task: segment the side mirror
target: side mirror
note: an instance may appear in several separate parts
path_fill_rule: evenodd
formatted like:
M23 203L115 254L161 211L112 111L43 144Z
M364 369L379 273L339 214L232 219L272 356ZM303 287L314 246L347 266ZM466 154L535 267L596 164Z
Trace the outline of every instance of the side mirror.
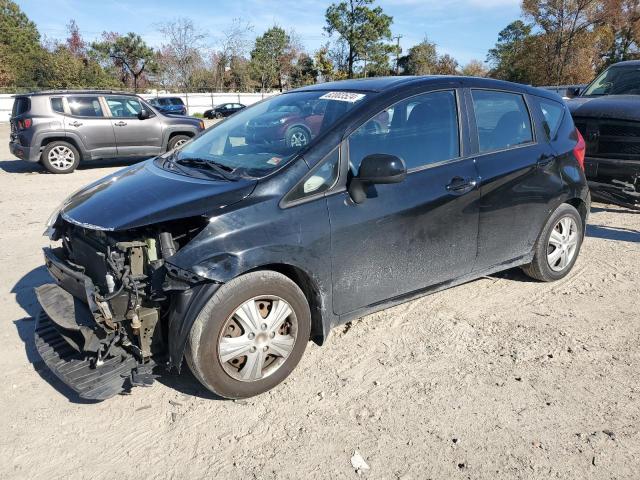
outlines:
M349 192L354 202L360 204L366 199L366 194L365 190L367 186L377 184L389 184L402 182L406 176L406 167L404 161L400 158L393 155L385 154L372 154L365 157L362 161L357 175L351 181L349 188Z
M150 118L150 112L146 109L142 108L138 114L138 118L141 120L144 120Z
M581 88L579 87L572 87L567 89L567 95L569 98L573 98L579 96L581 92Z

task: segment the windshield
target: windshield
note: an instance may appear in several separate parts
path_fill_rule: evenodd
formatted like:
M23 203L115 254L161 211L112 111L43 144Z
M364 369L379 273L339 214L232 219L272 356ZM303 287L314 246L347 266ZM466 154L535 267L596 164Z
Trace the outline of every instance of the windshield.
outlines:
M206 161L211 162L234 174L255 177L261 177L290 160L318 136L326 131L356 105L362 102L366 95L361 93L343 91L337 92L316 91L312 92L296 92L279 95L240 111L186 145L175 154L175 162L196 165L193 160Z
M636 66L630 66L626 67L612 67L604 71L585 91L584 96L613 95L636 95L640 94L640 67Z

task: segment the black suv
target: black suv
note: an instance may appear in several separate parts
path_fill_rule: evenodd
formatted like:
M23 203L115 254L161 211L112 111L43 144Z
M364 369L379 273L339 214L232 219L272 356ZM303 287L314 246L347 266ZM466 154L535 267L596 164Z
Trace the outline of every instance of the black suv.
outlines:
M204 129L204 122L195 118L164 115L136 95L107 91L47 91L15 96L11 119L10 152L19 158L31 162L39 162L52 173L72 173L81 161L109 158L132 157L150 157L181 146Z
M288 376L301 358L309 340L323 343L332 327L383 308L501 270L521 266L529 276L546 282L567 276L576 261L583 240L590 198L583 170L584 145L563 102L558 95L524 86L485 79L450 77L391 77L318 84L269 98L221 122L180 149L110 175L73 195L54 212L47 226L53 246L45 249L45 264L56 282L36 289L44 313L37 321L36 344L45 362L64 381L86 398L102 399L135 385L151 383L154 364L180 370L184 357L194 374L209 389L226 398L248 397L269 390ZM270 111L288 118L292 106L323 101L319 133L306 145L246 142L246 124Z
M627 61L612 65L597 77L579 96L567 102L573 116L576 125L586 140L586 157L585 164L587 177L596 188L608 185L620 187L620 193L627 192L630 201L640 202L640 61Z

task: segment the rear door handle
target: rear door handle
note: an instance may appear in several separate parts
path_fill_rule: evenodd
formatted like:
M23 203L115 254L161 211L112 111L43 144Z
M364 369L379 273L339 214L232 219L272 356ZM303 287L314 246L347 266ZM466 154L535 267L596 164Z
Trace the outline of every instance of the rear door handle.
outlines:
M555 158L553 155L543 154L538 158L537 165L541 167L549 165Z
M127 124L127 123L123 121L119 121L114 124L116 126L126 126Z
M465 193L471 190L477 186L477 180L470 178L454 177L449 184L445 187L447 191L458 193Z
M75 121L70 123L69 124L69 125L75 127L79 127L83 125L81 122Z

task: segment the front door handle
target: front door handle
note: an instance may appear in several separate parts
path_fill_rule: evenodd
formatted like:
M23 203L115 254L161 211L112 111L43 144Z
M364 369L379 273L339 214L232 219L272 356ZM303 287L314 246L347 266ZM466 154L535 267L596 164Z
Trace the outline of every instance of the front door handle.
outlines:
M477 180L470 178L454 177L449 184L445 187L447 191L458 193L465 193L474 189L477 185Z
M83 125L82 122L74 121L75 122L70 122L69 125L75 127L79 127Z
M121 126L126 126L127 124L127 123L123 121L119 121L114 124L116 126L123 127Z

